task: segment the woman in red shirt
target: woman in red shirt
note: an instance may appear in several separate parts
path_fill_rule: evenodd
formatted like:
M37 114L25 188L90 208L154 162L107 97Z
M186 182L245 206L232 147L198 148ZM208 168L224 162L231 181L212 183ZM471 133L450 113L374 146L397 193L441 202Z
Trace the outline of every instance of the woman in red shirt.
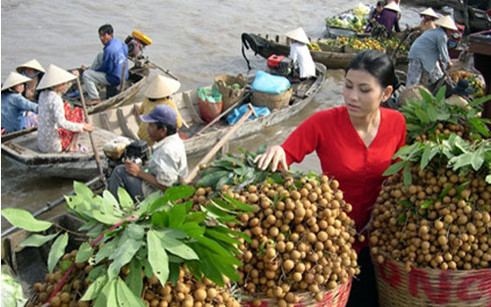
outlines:
M271 164L274 172L279 164L285 169L293 162L301 162L304 157L315 150L320 160L323 174L338 180L346 201L352 205L353 209L349 214L354 219L358 233L364 232L376 199L380 191L384 172L391 164L394 153L405 144L406 127L403 115L396 111L380 107L381 103L389 99L398 83L392 62L384 53L374 50L360 52L355 56L348 67L343 91L344 105L315 113L293 131L283 144L269 147L266 152L256 158L259 168L265 169ZM359 253L358 263L361 267L361 274L358 279L354 279L348 306L378 306L375 279L366 242L355 242L354 247Z

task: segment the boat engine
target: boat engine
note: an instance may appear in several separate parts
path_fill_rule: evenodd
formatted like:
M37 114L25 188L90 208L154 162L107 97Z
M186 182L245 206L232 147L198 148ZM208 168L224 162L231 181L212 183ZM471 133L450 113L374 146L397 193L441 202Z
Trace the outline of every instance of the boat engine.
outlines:
M108 159L108 168L105 175L109 176L112 172L118 165L123 164L126 159L129 159L134 162L142 166L149 160L150 156L150 151L147 142L142 140L132 141L125 137L119 137L106 143L103 149L104 153Z
M284 76L288 76L292 73L293 69L293 61L289 58L284 56L272 54L267 60L267 65L269 69L269 72L274 75Z
M146 141L142 140L137 140L128 145L125 150L123 156L123 160L128 159L140 165L141 166L147 162L149 160L150 156L150 152L149 147Z
M141 55L144 47L151 44L152 40L142 33L137 30L134 30L131 35L128 36L125 40L125 44L127 45L128 49L128 56L131 57L137 57Z

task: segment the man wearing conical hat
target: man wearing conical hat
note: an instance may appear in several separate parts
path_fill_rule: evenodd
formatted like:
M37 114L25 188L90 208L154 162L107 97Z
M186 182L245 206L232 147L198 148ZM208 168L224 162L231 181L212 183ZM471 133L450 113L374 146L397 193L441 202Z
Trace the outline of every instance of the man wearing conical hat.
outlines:
M156 75L150 83L146 91L144 100L136 110L138 114L137 115L149 114L157 105L168 105L172 107L177 114L177 129L181 128L182 124L182 119L173 100L171 99L170 95L174 94L180 87L180 82L170 78L165 77L161 75ZM139 127L138 133L137 134L139 138L146 141L151 146L155 142L150 137L147 130L148 123L142 122Z
M423 70L427 73L430 84L434 83L444 76L439 62L443 65L444 68L453 66L449 56L447 44L448 39L454 30L457 30L455 23L450 16L444 16L436 21L435 25L439 26L435 29L429 30L425 32L414 41L410 49L408 57L409 59L409 63L406 86L409 86L420 83L421 77Z
M315 65L307 45L309 42L309 40L302 27L300 27L285 34L291 41L289 58L293 60L295 66L298 70L300 79L306 79L315 76Z
M44 68L41 65L36 59L32 59L32 60L20 65L16 68L17 72L31 79L25 86L24 96L28 99L33 101L37 101L38 95L35 90L40 80L45 72Z
M49 153L50 152L61 152L86 151L86 148L77 143L79 133L93 130L93 125L83 122L83 112L79 107L75 110L67 109L68 106L64 105L61 95L68 89L72 80L76 79L76 76L61 68L54 65L50 65L47 72L43 77L36 89L41 91L39 98L38 138L38 147L41 152ZM71 120L72 116L76 117L77 122ZM78 112L74 111L81 110Z
M5 81L1 89L1 125L4 130L5 128L5 133L10 133L22 129L21 125L24 112L27 111L38 112L38 105L22 96L21 94L24 90L24 85L28 82L32 80L16 72L11 72Z
M428 30L435 29L437 27L434 22L438 19L438 15L436 13L432 8L429 8L420 13L420 16L423 18L418 26L412 28L413 30L417 30L423 33L424 32Z

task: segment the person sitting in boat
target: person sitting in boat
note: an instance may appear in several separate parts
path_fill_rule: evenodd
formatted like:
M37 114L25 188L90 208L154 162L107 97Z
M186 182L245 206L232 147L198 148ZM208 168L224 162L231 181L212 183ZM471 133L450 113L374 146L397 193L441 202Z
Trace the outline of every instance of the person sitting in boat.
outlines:
M36 88L40 80L43 76L45 72L44 68L41 65L36 59L33 59L21 65L16 68L17 72L31 79L25 86L24 96L29 100L37 102L39 94L36 90Z
M435 25L439 26L436 29L428 30L421 35L413 42L408 55L409 61L407 76L406 86L409 86L420 83L421 77L423 70L427 73L427 77L430 84L434 83L444 76L439 62L445 67L451 67L452 63L448 52L447 41L453 31L457 29L455 23L450 16L444 16L436 21Z
M315 77L315 64L313 60L308 47L309 40L302 27L296 29L285 34L291 41L289 58L291 58L294 63L296 69L298 69L298 76L301 79L307 79L311 77Z
M124 165L120 165L115 168L108 180L108 190L118 199L117 191L119 187L124 188L131 196L136 201L141 201L150 194L158 190L165 191L167 187L172 186L178 182L180 176L185 177L188 171L187 164L187 159L184 144L176 131L177 115L173 108L167 105L158 105L148 114L140 115L140 119L144 122L148 123L148 134L153 141L159 143L154 148L152 155L145 168L130 160L126 160Z
M398 22L401 11L398 4L396 2L392 2L387 4L379 15L376 20L377 23L385 27L388 37L390 37L393 29L397 32L400 32L399 22Z
M150 83L145 93L145 97L143 101L139 106L135 105L136 116L150 113L157 105L170 105L177 113L176 123L178 130L182 125L182 120L180 115L177 111L177 108L174 102L169 96L173 94L180 88L180 82L170 78L165 77L161 75L156 75ZM147 129L149 124L143 121L139 126L137 136L141 139L146 141L150 147L155 143L150 137Z
M324 174L339 181L339 189L344 192L344 199L354 207L348 215L354 219L358 234L366 231L373 207L385 178L382 173L393 163L392 156L405 144L406 128L404 116L400 113L391 109L380 107L381 103L389 99L398 83L393 64L389 57L381 51L367 50L357 54L347 68L343 91L344 105L315 113L294 130L282 145L269 146L265 153L257 156L255 161L260 169L264 170L270 166L274 172L279 166L286 170L289 164L301 162L305 156L316 150ZM348 306L378 306L376 285L373 267L370 260L370 254L367 242L356 241L353 245L358 254L358 263L361 267L361 275L353 281Z
M11 72L5 81L3 86L1 89L1 123L4 133L10 133L19 130L23 128L21 124L23 120L24 114L27 111L38 113L38 104L35 103L22 96L24 90L25 84L31 81L31 79L16 72Z
M98 54L93 63L89 68L83 65L82 64L83 79L87 93L90 100L86 103L89 105L95 105L101 102L100 96L96 86L96 84L107 85L121 85L122 68L125 67L125 79L128 79L128 61L127 57L128 53L127 46L120 40L114 37L114 32L113 27L109 24L105 24L100 27L98 31L100 40L104 46L103 52Z
M84 122L83 110L79 108L72 109L68 103L64 104L61 97L70 86L70 81L76 79L76 76L61 68L54 65L50 65L47 72L43 77L38 85L37 90L42 90L39 97L38 136L37 134L38 147L41 152L50 153L82 151L87 151L87 147L78 144L79 133L86 131L93 132L93 126Z
M432 8L429 8L420 13L420 15L422 19L419 25L412 28L412 30L417 30L421 32L422 33L428 30L435 29L438 27L435 25L435 21L438 19L438 15L436 13Z
M380 14L383 9L384 5L384 1L379 1L375 4L377 5L370 11L367 25L364 31L366 33L372 32L371 31L372 29L374 24L375 24L377 18Z

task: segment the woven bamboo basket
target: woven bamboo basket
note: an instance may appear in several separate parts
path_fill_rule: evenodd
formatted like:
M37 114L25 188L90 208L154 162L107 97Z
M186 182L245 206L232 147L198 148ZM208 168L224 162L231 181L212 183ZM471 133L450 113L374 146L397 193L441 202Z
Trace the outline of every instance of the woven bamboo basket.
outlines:
M225 74L215 76L214 81L218 86L219 90L222 95L223 99L223 110L226 110L244 95L245 90L247 82L242 74L239 74L236 76ZM234 89L226 85L239 84L241 88L239 89Z
M323 297L322 301L317 302L314 298L314 293L306 292L299 294L300 300L293 305L296 307L326 307L331 306L342 307L346 306L349 296L351 288L351 278L348 283L340 285L336 288L328 291L323 292ZM265 294L260 294L255 297L261 299L261 303L260 307L268 307L277 306L277 299L269 298L264 295ZM245 300L241 302L241 306L246 307L253 307L255 306L251 300Z
M408 273L405 269L404 263L388 258L380 265L372 254L371 260L374 266L377 283L379 302L380 306L392 306L396 307L401 306L463 306L467 307L482 306L491 307L491 269L473 270L443 270L427 268L413 268Z
M252 104L259 107L268 107L270 110L275 109L282 109L283 105L288 104L292 96L292 89L291 87L283 93L277 94L272 94L255 91L252 92Z

